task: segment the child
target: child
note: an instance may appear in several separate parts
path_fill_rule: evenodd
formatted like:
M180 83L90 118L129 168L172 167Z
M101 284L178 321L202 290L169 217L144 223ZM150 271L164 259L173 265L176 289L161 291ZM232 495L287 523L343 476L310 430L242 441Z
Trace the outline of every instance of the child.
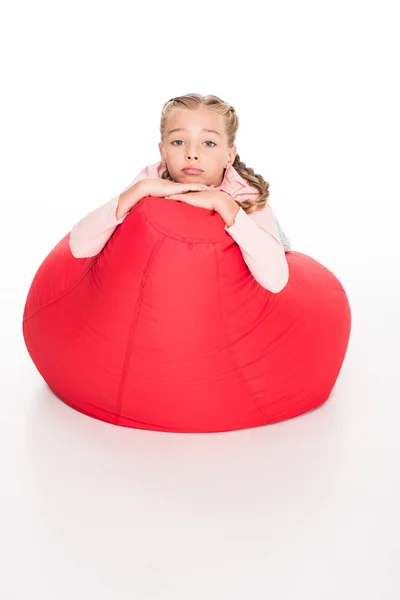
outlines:
M237 243L252 275L264 288L278 294L285 286L290 276L285 252L290 250L290 245L267 201L269 184L241 161L233 142L238 128L238 118L233 107L212 95L187 94L170 100L163 107L160 126L161 140L159 147L162 160L144 168L120 194L88 214L75 224L70 233L70 248L74 257L79 258L95 256L102 250L117 226L122 223L132 207L142 198L150 195L171 200L177 200L218 212L225 223L225 229ZM182 171L187 167L199 168L201 172Z

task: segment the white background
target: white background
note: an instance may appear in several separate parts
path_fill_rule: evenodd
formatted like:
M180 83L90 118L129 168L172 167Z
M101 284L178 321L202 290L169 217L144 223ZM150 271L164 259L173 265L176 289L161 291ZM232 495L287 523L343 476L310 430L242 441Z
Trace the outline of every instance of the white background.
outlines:
M16 2L3 4L0 13L1 85L1 154L0 475L0 597L6 600L38 599L77 600L257 599L394 600L400 597L399 309L400 289L398 231L399 177L399 19L395 16L396 2L316 1L265 3L168 2L162 3L80 2ZM236 144L241 159L270 183L270 203L294 249L310 255L335 273L347 292L352 310L352 334L344 365L330 399L318 410L283 423L245 431L203 435L167 434L115 427L74 412L51 393L30 359L22 338L22 315L29 286L43 259L82 216L121 192L143 167L158 160L159 124L162 105L171 97L192 92L215 94L233 105L241 119Z

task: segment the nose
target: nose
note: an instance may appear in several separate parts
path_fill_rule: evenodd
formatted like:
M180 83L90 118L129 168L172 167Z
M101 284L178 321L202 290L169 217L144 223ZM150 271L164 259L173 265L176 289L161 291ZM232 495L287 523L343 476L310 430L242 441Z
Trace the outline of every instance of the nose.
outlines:
M195 160L197 161L199 157L199 152L196 150L188 147L187 158L190 161Z

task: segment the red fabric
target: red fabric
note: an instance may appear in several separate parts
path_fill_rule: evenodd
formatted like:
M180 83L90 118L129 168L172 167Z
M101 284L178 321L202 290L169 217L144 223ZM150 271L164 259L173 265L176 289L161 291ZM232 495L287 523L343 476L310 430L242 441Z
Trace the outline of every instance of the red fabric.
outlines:
M275 294L259 286L244 262L239 247L224 229L224 222L218 214L186 204L147 196L134 207L97 257L76 259L70 253L68 233L54 248L40 266L32 282L27 298L23 318L23 334L28 351L39 372L55 394L67 404L87 415L117 425L170 432L209 432L250 428L291 418L317 407L327 400L337 379L347 350L351 325L350 306L344 289L333 273L309 256L292 250L286 254L290 271L289 281L281 293Z

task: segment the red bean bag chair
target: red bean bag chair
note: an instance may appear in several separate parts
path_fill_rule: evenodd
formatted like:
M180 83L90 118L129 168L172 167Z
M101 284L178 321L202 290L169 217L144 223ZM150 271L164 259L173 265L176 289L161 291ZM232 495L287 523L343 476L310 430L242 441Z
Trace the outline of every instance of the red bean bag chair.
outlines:
M69 249L69 233L58 243L41 264L30 286L23 315L23 333L26 346L35 366L56 396L73 408L87 415L115 425L168 432L213 432L244 429L286 420L316 408L327 400L337 379L347 350L351 325L350 306L344 289L333 273L309 256L291 250L286 255L290 272L289 281L282 291L275 294L264 288L255 280L244 261L239 247L225 230L222 218L216 213L186 204L147 196L134 207L97 256L76 259Z

